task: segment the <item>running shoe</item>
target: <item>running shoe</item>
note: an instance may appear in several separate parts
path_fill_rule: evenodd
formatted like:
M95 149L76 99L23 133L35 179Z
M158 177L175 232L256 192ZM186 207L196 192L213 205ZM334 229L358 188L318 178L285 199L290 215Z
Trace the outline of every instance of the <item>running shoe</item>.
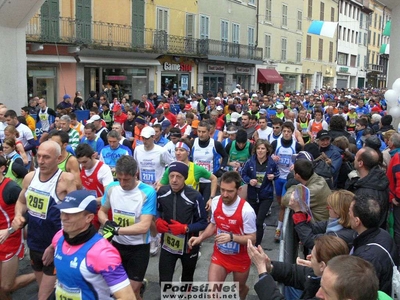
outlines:
M143 295L146 290L148 283L148 281L145 277L142 282L142 285L140 289L140 296L143 300Z
M151 256L156 256L158 253L160 249L160 238L158 234L156 237L152 238L151 242L150 243L150 252Z

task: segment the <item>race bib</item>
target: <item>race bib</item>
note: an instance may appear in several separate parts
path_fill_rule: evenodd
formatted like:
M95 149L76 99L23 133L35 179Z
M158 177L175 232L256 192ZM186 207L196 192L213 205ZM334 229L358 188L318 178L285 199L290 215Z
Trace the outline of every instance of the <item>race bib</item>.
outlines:
M289 167L291 163L291 155L280 155L280 157L279 164L284 166Z
M185 237L186 236L182 234L180 235L174 235L170 233L165 233L164 236L163 244L162 248L167 251L173 254L177 254L182 255L184 250Z
M82 300L82 293L80 288L70 288L66 286L59 282L57 283L56 292L56 299L59 300Z
M125 131L125 137L128 139L132 137L132 132L129 131Z
M260 188L264 180L264 178L266 174L265 172L256 172L256 176L257 182L256 187L259 188Z
M210 172L212 171L211 168L211 163L208 161L197 161L196 164L203 167L208 171Z
M45 114L41 114L40 117L41 122L42 121L46 121L47 119L47 115Z
M228 255L234 255L239 253L240 251L240 246L238 243L234 242L226 242L228 243L221 244L217 244L217 247L221 253ZM217 234L224 233L228 233L228 232L218 229L217 232Z
M143 169L142 168L141 173L142 181L147 184L152 185L156 182L156 175L155 170Z
M33 187L29 187L26 198L27 206L29 214L35 217L42 219L46 219L47 217L48 209L50 201L50 193L42 191L37 190Z
M117 223L120 227L126 227L135 224L135 213L131 212L124 211L122 210L114 209L113 212L113 221Z

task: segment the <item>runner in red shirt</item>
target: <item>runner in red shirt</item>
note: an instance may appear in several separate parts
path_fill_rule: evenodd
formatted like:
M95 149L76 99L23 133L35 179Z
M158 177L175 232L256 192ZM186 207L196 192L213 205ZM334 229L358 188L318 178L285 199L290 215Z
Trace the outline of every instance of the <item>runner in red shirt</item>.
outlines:
M233 280L239 282L239 293L240 299L245 299L249 289L246 283L249 273L251 261L247 253L247 243L249 239L254 243L256 238L256 216L254 211L250 205L243 199L238 196L238 191L241 185L242 180L238 172L225 172L221 178L221 183L220 187L221 195L216 197L212 200L212 215L211 222L202 234L198 237L192 237L189 241L189 246L192 247L199 244L204 240L212 236L216 233L214 248L208 275L208 282L224 281L229 273L233 272Z
M120 104L118 103L117 103L113 105L113 109L112 109L114 113L114 122L122 124L124 124L127 119L127 115L126 114L122 112L122 108Z

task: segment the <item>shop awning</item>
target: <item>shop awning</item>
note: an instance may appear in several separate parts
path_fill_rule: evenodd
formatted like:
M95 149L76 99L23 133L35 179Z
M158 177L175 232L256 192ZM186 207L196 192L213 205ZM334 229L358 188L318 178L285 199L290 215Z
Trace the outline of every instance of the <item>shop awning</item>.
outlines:
M384 29L383 36L390 36L391 28L391 21L387 21Z
M382 44L380 48L380 54L390 54L390 44Z
M277 83L282 84L284 83L284 79L280 75L275 69L258 69L257 82L260 83L267 83L272 84Z

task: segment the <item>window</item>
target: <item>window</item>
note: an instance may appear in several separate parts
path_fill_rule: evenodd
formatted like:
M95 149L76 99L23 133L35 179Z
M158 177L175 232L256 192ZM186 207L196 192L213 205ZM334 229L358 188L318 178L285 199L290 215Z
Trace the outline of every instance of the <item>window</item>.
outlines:
M362 36L361 32L358 36L358 43L361 44L362 44Z
M249 4L255 5L255 0L249 0L248 3Z
M254 54L254 33L255 31L253 27L248 27L248 51L249 58L252 58Z
M356 59L357 59L356 55L351 55L350 66L352 67L356 67Z
M301 62L301 49L302 45L301 41L297 41L296 48L296 62L299 63Z
M311 20L312 16L312 10L313 2L312 0L308 0L308 16L307 14L308 18L310 18Z
M228 42L228 28L229 24L228 21L222 20L221 23L221 41L226 42Z
M271 35L267 34L265 36L265 51L264 55L265 59L270 59L271 57Z
M222 20L221 21L221 52L226 54L228 51L228 28L229 24L228 21Z
M322 61L323 59L323 39L319 39L318 55L318 60Z
M331 62L332 64L333 60L333 49L334 45L333 42L329 42L329 62Z
M309 35L307 35L306 53L306 58L310 59L311 57L311 38L313 38Z
M344 5L344 15L347 15L347 2L345 2Z
M378 27L377 26L377 15L375 12L374 17L374 28Z
M334 22L335 20L335 8L333 7L331 7L331 22Z
M288 9L287 5L283 4L282 7L282 27L287 27L288 23L287 24L288 18Z
M354 43L354 30L352 30L351 44L352 43Z
M346 28L343 28L343 41L346 41L347 32Z
M157 8L157 30L162 31L168 32L168 11L167 9Z
M248 27L248 45L254 47L254 28L252 27Z
M350 34L350 29L346 30L348 31L347 34L347 42L350 42L351 35Z
M372 56L371 63L374 64L375 64L375 53L373 50L371 56Z
M382 22L382 16L379 16L379 25L378 23L379 29L383 29Z
M364 33L364 37L363 44L365 47L367 44L367 39L368 41L367 33Z
M360 28L363 28L363 18L364 16L362 12L360 15Z
M324 2L321 2L320 5L320 20L323 21L324 21L324 8L325 10L324 6Z
M210 20L208 16L201 15L200 18L200 39L208 39L209 37L209 24Z
M380 47L381 43L381 35L379 34L378 33L377 46Z
M281 59L282 61L286 61L287 59L287 40L286 38L282 38L281 41Z
M354 44L355 42L357 45L358 41L358 38L359 34L360 33L356 32Z
M338 35L338 39L341 39L342 37L342 26L339 25Z
M339 10L342 15L343 12L343 2L341 1L339 1Z
M235 24L232 24L232 43L239 44L240 42L240 26L241 25L233 23Z
M187 14L186 17L186 37L193 38L194 36L194 15L192 14Z
M266 0L266 15L265 19L267 22L271 22L272 10L272 0Z
M302 11L298 11L297 18L297 30L302 31Z
M376 36L376 32L374 32L373 35L373 40L372 43L374 47L376 43L375 44Z
M367 59L367 55L365 55L364 58L364 67L367 68L368 60Z
M344 53L338 53L338 65L342 65L347 66L347 57L348 55Z
M357 67L360 67L361 65L360 66L361 58L360 54L358 54L357 57Z

